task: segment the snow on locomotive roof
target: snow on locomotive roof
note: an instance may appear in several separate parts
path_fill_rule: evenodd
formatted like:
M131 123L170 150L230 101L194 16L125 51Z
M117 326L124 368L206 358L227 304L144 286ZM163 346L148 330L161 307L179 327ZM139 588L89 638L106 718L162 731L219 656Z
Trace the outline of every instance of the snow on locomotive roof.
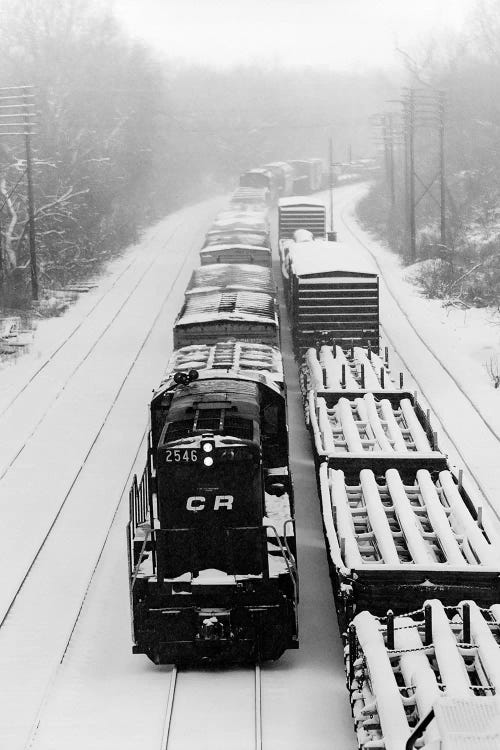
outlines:
M211 346L202 344L198 344L184 347L173 352L166 369L167 377L178 371L187 372L192 369L199 370L225 370L239 372L251 371L264 373L277 382L283 382L283 370L281 354L278 348L269 345L239 341L223 341Z
M281 207L306 206L310 206L316 208L321 208L326 210L324 202L320 200L315 200L308 197L302 196L292 196L292 197L279 198L278 206Z
M262 292L236 291L211 292L204 294L188 296L176 323L175 327L201 322L220 320L263 322L277 324L274 299L271 295Z
M225 290L247 290L263 292L274 295L275 289L271 269L267 267L253 264L239 264L236 268L234 264L221 263L202 266L194 270L185 293L187 295Z
M322 275L360 275L373 277L377 276L370 261L362 258L353 253L352 247L343 242L332 242L324 240L317 240L310 242L301 242L289 246L288 254L291 270L297 277L308 277Z

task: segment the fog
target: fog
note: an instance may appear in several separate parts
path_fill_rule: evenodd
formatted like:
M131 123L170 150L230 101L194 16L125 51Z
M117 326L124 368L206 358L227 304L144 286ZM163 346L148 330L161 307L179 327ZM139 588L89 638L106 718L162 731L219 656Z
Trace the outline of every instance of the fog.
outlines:
M403 85L444 86L453 92L453 107L465 108L473 126L470 98L488 123L496 119L490 103L497 99L495 69L497 55L495 3L471 1L432 3L383 2L254 2L251 9L243 2L166 2L122 0L107 5L89 0L11 0L2 11L0 76L1 86L34 85L36 120L33 148L38 256L42 285L66 283L93 273L105 259L133 241L140 229L183 203L234 188L240 171L273 160L327 156L331 137L335 162L375 155L379 146L369 116L393 108ZM0 136L0 176L3 271L12 280L2 292L4 304L18 303L29 295L25 161L23 138ZM450 160L456 170L474 158L470 139L463 128L450 133ZM490 135L482 128L481 137L488 149ZM0 131L6 133L7 121L4 117ZM482 83L475 87L476 73Z

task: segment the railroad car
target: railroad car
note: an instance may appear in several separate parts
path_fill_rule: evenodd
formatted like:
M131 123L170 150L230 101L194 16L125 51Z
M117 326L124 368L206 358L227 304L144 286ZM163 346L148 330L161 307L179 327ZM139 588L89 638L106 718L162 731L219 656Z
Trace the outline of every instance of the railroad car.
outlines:
M350 627L346 652L346 674L359 749L410 750L417 747L427 750L442 748L494 750L500 746L500 603L482 609L471 599L458 602L453 606L444 606L440 600L431 598L405 615L379 618L365 610L355 617Z
M266 235L269 243L269 224L267 210L254 207L250 209L246 207L245 211L233 209L227 209L219 213L215 218L210 230L212 232L220 231L237 233L241 231L246 232L258 232Z
M270 247L264 244L246 244L237 237L235 242L231 242L205 245L200 251L200 261L202 266L222 263L225 264L254 264L271 268L272 264L272 255ZM259 238L253 236L252 239L256 242Z
M245 290L265 293L272 296L276 296L276 289L271 268L259 265L251 264L217 263L219 264L203 265L193 271L185 295L190 295L203 292L226 291Z
M297 584L293 496L288 464L288 438L281 358L277 349L240 342L220 342L212 347L197 345L174 352L167 377L152 398L148 461L141 482L135 481L130 493L130 522L128 528L129 574L135 652L145 654L156 663L174 663L181 666L208 663L245 663L278 658L286 648L297 648Z
M230 201L231 206L242 209L255 206L261 208L267 208L270 199L269 190L265 188L239 187L233 194Z
M228 244L264 247L270 250L270 245L269 232L267 227L258 226L255 228L247 226L241 226L234 228L225 228L221 227L209 230L206 235L203 247L209 247L213 245L226 245Z
M298 160L291 160L288 162L293 169L293 194L298 195L306 195L321 190L323 186L324 172L324 164L322 159L314 158L316 159Z
M263 168L254 168L241 174L239 180L240 187L260 188L268 191L271 200L275 200L278 194L278 187L274 173L270 170Z
M288 162L272 162L264 165L264 168L272 173L274 177L276 188L276 198L293 194L294 182L294 169Z
M231 338L279 346L279 325L274 296L266 293L243 290L233 290L191 294L187 296L184 304L175 322L173 335L175 348L202 342L214 344L219 341Z
M301 354L322 339L333 340L346 347L352 344L371 347L376 352L379 347L379 277L366 262L355 256L347 243L319 240L291 243L282 259L285 294L291 322L293 339L296 352Z
M297 198L283 198L278 201L278 228L280 244L285 240L293 239L297 230L305 230L309 231L314 239L326 239L326 207L322 201L305 201L303 197Z

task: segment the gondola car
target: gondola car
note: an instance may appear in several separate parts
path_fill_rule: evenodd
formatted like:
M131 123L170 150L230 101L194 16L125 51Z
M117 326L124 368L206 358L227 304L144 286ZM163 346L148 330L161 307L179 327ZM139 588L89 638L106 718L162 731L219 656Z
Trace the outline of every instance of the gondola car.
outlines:
M244 209L248 207L252 207L267 208L270 198L268 189L264 188L240 187L233 193L230 202L232 207Z
M240 339L257 343L266 343L272 345L279 345L279 325L274 296L263 292L257 292L237 290L226 290L188 295L174 325L174 348L203 342L212 344L230 338Z
M135 482L130 494L129 573L135 653L144 653L157 664L174 663L180 666L208 663L244 663L278 658L285 649L297 647L297 578L295 554L293 497L288 464L288 441L281 359L278 350L245 342L220 342L213 347L198 345L176 351L169 367L169 375L151 399L151 428L147 466L140 483Z
M232 239L233 241L210 244L204 246L200 251L200 261L202 266L216 264L253 264L271 268L272 264L272 256L271 249L265 244L256 244L262 239L253 235L250 238L255 244L245 244L244 240L248 235L243 238L239 236L222 236L218 235L217 238L223 240Z
M231 227L220 227L211 229L207 232L205 237L204 248L212 245L229 244L238 244L265 247L270 249L269 229L260 225L256 227L243 226Z
M206 292L245 290L264 293L273 296L277 293L271 268L259 265L251 264L217 263L219 264L203 265L193 271L185 295L191 295Z

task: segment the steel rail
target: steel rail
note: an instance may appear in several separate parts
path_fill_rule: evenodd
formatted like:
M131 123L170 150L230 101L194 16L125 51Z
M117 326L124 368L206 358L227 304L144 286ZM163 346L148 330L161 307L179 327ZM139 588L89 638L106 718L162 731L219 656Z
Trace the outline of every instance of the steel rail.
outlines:
M263 745L262 728L262 702L261 669L260 665L256 663L254 671L255 701L255 719L254 723L255 735L255 750L262 750Z
M117 276L112 283L96 301L86 314L66 337L35 371L16 394L0 412L0 418L4 416L35 379L65 346L88 320L98 307L106 298L109 293L114 289L123 277L138 261L137 254ZM92 351L131 297L148 271L164 250L163 242L161 249L156 253L131 291L122 303L112 319L102 332L100 337L96 339L75 368L64 382L60 391L50 404L49 408L59 396L69 382ZM180 221L165 239L165 243L170 241L184 222ZM48 408L40 419L35 428L39 425L47 413ZM4 476L6 471L0 478Z
M164 719L161 744L161 750L167 750L172 722L173 709L177 684L178 670L177 666L174 665L172 669L168 696Z
M111 415L121 393L142 351L146 345L167 302L176 285L177 280L182 272L193 250L194 242L189 247L185 257L176 274L144 338L120 384L102 422L90 442L90 446L75 474L57 512L33 557L20 584L14 594L9 605L0 621L0 629L9 615L19 594L24 586L32 569L51 534L91 454L94 449L103 430Z

